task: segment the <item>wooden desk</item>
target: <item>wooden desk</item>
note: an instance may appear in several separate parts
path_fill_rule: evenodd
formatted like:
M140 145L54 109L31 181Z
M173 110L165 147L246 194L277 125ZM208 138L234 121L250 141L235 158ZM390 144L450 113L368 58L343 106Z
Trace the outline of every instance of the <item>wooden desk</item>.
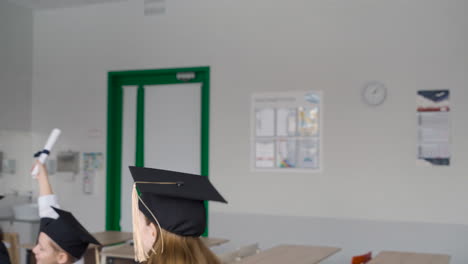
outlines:
M126 244L122 244L124 245L119 245L105 249L101 252L101 264L105 264L106 263L108 258L111 259L115 259L113 258L120 259L133 260L134 258L134 249L132 245ZM229 240L225 239L217 238L201 237L201 239L205 244L208 247L212 247L220 245L229 242ZM130 263L135 263L133 262L127 262Z
M113 245L125 242L133 239L133 236L131 232L110 231L104 231L102 232L92 233L92 234L101 244L104 247Z
M105 259L111 258L126 259L133 260L135 255L134 254L134 249L133 245L127 244L122 244L124 245L119 245L112 247L104 249L101 252L101 264L105 264L107 260Z
M34 255L33 253L32 255L32 249L36 246L33 244L21 244L21 246L20 247L25 249L26 251L26 264L35 264L36 262Z
M319 246L288 245L281 245L262 251L255 255L246 258L237 263L241 264L316 264L341 250L340 248Z
M123 243L132 239L134 235L130 232L110 231L104 231L91 234L100 242L102 246L98 246L93 244L91 244L83 257L85 264L96 264L96 253L95 251L97 247L100 252L101 248Z
M210 248L212 247L221 245L226 243L230 241L227 239L218 238L204 237L200 237L203 243L204 242L206 246Z
M375 258L371 260L368 264L396 264L394 263L403 264L449 264L450 260L450 255L440 254L416 253L409 252L387 251L381 251Z

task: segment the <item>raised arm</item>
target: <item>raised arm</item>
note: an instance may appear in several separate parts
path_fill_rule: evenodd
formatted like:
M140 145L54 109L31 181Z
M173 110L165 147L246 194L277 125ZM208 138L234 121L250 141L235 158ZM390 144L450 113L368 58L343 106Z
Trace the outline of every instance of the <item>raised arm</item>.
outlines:
M55 219L58 218L58 214L50 207L52 206L60 209L57 199L56 195L53 194L52 188L49 181L49 177L46 169L44 165L37 161L36 161L39 171L36 177L38 182L39 190L38 204L39 210L39 216L42 218L46 217Z
M47 170L44 165L37 161L36 160L36 164L38 167L39 171L36 177L37 177L37 179L39 187L39 196L42 196L49 195L53 194L52 188L50 184Z

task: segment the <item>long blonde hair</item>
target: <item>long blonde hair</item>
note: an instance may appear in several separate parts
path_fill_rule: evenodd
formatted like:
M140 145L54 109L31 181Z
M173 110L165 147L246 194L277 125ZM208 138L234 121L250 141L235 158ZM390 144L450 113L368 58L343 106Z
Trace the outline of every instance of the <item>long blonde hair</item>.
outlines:
M199 237L184 237L169 232L163 229L159 229L160 233L157 240L153 246L154 251L151 252L146 264L221 264L220 260L216 256L205 244ZM164 252L160 252L160 248L164 248ZM164 240L160 239L161 235L164 236Z

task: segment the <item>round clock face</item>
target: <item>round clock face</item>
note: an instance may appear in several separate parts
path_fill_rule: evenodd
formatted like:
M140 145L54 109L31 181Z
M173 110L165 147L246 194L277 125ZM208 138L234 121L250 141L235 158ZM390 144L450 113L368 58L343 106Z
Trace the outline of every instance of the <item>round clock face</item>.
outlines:
M365 102L370 105L378 105L382 104L385 100L387 94L387 90L384 84L379 82L370 82L365 85L362 92L362 95Z

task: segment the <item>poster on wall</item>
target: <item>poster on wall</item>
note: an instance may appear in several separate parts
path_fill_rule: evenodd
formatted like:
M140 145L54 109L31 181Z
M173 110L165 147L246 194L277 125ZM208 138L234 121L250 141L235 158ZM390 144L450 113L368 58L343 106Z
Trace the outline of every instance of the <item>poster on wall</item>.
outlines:
M317 171L321 170L321 119L322 97L321 92L311 91L293 91L295 92L273 93L261 93L252 95L252 110L251 149L252 169L258 171L266 170L281 171Z
M417 114L418 136L418 155L417 160L419 164L435 166L449 166L451 157L450 148L450 107L449 102L450 90L421 90L417 92Z
M93 194L95 189L95 183L98 172L103 169L103 152L84 152L83 155L83 194Z

